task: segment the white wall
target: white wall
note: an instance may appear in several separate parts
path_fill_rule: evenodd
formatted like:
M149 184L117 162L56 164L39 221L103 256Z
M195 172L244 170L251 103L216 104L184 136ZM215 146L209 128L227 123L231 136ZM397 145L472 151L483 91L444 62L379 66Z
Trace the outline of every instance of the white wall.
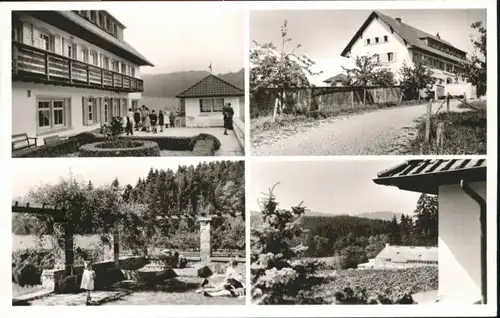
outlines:
M439 290L438 297L468 301L470 304L481 299L481 275L480 252L480 223L479 218L480 214L479 205L473 200L457 185L449 185L439 187L439 239L438 244L439 254ZM486 182L471 183L472 188L486 199Z
M41 21L33 17L23 13L19 13L19 18L23 23L31 23L34 27L38 29L42 29L46 31L55 37L55 54L66 55L62 50L62 38L66 39L65 40L65 44L67 43L66 41L72 38L72 42L79 47L85 47L89 49L105 55L114 60L125 63L131 67L135 68L135 78L141 78L140 73L140 68L133 63L123 58L113 54L105 50L79 38L61 30L51 25ZM23 37L23 43L31 46L31 43L27 43L26 37ZM102 67L100 59L98 67ZM131 74L130 70L127 75ZM110 64L110 70L112 67ZM79 49L77 47L77 52ZM104 30L101 32L105 32Z
M119 93L107 91L83 88L69 87L21 82L12 82L12 134L22 133L26 133L31 137L38 137L38 144L43 144L43 138L53 135L66 136L77 134L84 131L88 131L100 127L100 124L88 126L83 126L82 109L82 97L105 97L128 98L128 93ZM41 134L37 133L37 97L50 97L70 99L70 113L67 118L69 122L69 128L63 131L51 132Z
M377 19L373 19L364 31L361 37L357 39L351 48L351 52L350 56L354 59L358 56L364 56L368 55L379 54L381 58L389 52L395 52L395 58L394 62L383 63L387 67L394 73L397 79L399 70L405 59L408 65L410 65L411 61L409 53L401 37L395 33L392 33L385 23ZM370 38L372 43L374 43L374 37L379 37L380 44L374 44L366 45L366 39ZM383 43L384 36L388 36L388 42Z
M186 98L185 101L186 123L186 127L195 127L218 126L223 126L223 117L222 112L218 113L200 113L200 106L199 102L200 98ZM224 97L224 104L230 103L234 111L234 115L233 118L240 118L240 97Z

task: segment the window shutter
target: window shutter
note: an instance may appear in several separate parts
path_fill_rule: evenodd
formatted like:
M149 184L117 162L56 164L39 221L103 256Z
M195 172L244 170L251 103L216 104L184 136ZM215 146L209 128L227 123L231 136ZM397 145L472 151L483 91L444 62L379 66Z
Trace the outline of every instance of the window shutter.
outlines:
M35 28L33 28L33 46L37 47L38 48L43 48L42 45L42 43L40 37L40 31Z
M26 23L27 24L23 24L23 43L27 45L33 45L32 32L32 30L31 25Z
M105 122L104 121L104 99L105 98L101 97L99 99L99 121L102 126Z
M82 97L82 122L83 126L87 126L88 124L88 114L87 99L86 97Z
M393 52L393 61L397 61L397 57L396 52Z
M93 109L93 115L94 113L93 119L93 123L98 123L100 119L100 110L99 112L100 104L100 98L94 98Z
M199 102L199 108L201 114L203 108L202 107L202 99L200 99Z

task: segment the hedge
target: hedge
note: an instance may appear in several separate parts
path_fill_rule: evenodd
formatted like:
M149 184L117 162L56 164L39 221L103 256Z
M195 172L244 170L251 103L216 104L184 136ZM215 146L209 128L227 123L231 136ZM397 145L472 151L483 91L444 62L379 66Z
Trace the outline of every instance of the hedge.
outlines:
M160 149L157 143L152 141L144 140L142 141L134 141L139 144L139 146L130 148L105 148L99 147L108 141L104 141L93 143L87 144L80 147L79 152L79 157L156 157L160 156Z

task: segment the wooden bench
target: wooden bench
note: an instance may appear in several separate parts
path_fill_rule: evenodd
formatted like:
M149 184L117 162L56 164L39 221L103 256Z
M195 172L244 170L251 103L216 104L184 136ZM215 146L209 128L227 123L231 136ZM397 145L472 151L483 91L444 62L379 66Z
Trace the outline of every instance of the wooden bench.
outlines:
M56 143L60 140L62 139L58 136L60 135L53 135L55 136L51 136L44 138L44 144L47 145L51 145Z
M35 137L28 137L27 133L19 133L21 134L16 134L12 135L12 151L25 149L38 146L37 145L37 138ZM33 140L35 142L29 142Z

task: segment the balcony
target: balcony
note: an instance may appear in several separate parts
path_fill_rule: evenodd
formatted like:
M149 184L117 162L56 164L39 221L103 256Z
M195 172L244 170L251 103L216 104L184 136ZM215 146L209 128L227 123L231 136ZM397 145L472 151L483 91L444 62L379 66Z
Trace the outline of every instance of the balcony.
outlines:
M16 80L37 82L58 85L88 88L122 92L143 92L143 80L128 76L114 71L108 70L86 63L82 62L54 53L13 41L12 44L12 79Z

